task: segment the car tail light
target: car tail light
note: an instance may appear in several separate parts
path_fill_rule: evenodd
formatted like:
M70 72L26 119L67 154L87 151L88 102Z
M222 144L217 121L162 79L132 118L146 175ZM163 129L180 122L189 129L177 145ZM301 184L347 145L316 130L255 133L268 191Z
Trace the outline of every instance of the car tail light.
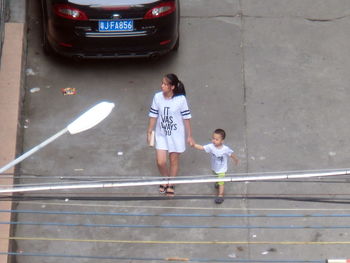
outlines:
M176 10L176 7L175 2L167 2L159 4L155 7L154 7L147 12L144 17L146 19L150 19L162 17L172 13Z
M54 10L55 14L64 18L74 20L88 20L88 18L86 14L82 11L70 5L66 4L58 4L54 6Z

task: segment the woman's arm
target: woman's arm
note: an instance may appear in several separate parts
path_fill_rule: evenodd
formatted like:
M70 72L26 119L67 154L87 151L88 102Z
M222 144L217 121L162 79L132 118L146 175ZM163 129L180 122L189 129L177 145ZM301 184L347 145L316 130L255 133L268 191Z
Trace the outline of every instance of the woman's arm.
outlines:
M152 134L152 130L153 132L157 119L158 118L151 117L150 116L149 121L147 132L147 144L150 145Z
M195 144L195 142L193 138L192 137L192 131L190 119L184 119L184 124L187 136L187 141L190 146L194 146Z

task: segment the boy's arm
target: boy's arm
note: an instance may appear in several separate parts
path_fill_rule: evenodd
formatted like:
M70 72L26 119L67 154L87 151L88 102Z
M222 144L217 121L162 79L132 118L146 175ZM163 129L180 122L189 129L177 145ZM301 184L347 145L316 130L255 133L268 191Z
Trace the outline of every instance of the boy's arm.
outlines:
M200 150L204 150L204 149L203 145L195 144L191 147L195 147L193 148Z
M237 166L239 164L240 162L240 161L237 156L236 156L233 152L230 156Z

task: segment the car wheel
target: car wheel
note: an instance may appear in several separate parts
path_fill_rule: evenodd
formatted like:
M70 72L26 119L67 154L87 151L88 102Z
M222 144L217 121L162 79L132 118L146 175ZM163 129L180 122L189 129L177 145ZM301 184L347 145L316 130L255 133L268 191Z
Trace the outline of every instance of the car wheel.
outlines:
M42 10L41 15L42 13L42 44L43 50L45 55L51 55L53 52L53 50L48 41L47 34L47 16L44 8L42 3Z
M180 38L179 36L173 48L173 51L177 51L179 47L180 42Z
M53 50L51 46L48 41L47 36L47 26L45 21L43 21L43 30L42 35L43 33L42 40L42 45L45 55L51 55L53 54Z

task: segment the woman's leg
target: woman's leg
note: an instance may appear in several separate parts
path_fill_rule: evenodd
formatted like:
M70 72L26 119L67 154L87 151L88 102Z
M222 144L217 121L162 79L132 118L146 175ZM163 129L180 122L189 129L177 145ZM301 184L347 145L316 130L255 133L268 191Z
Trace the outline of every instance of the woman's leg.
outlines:
M159 171L162 176L167 177L169 176L169 170L167 166L167 151L165 150L156 150L156 160L158 168ZM166 183L165 184L161 184L159 187L159 192L162 194L166 193L168 187Z
M169 154L170 165L169 172L170 177L176 177L178 173L179 169L179 161L180 153L177 153L173 152ZM174 196L175 192L175 186L171 184L169 184L166 192L168 196Z
M170 166L169 173L170 177L176 177L179 169L179 161L180 153L173 152L169 154Z
M165 150L158 150L157 148L156 153L156 160L158 168L159 171L162 176L168 177L169 175L169 170L167 166L167 151Z

